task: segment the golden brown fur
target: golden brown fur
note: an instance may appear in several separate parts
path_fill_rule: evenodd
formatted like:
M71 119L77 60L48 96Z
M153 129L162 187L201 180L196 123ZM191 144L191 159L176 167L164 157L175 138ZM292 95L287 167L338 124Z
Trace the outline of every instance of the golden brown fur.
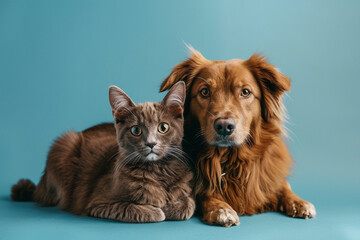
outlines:
M185 104L184 147L196 161L197 177L195 191L201 206L204 221L209 224L228 226L239 224L238 215L249 215L266 211L281 211L290 216L306 218L314 217L316 213L312 204L297 197L291 190L286 180L292 163L292 159L281 137L282 133L283 109L281 98L284 92L290 90L290 79L284 75L262 57L256 54L246 61L236 59L227 61L211 61L204 58L199 52L192 50L192 56L187 60L177 65L172 72L162 83L161 91L168 89L178 81L185 81L187 88L187 100ZM221 135L216 126L218 119L225 120L232 128L229 135ZM235 124L230 124L229 119Z

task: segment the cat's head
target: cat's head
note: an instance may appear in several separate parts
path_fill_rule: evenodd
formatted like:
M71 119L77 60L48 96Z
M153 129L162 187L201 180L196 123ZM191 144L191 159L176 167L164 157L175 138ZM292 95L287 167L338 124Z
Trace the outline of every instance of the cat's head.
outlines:
M125 92L115 86L110 86L109 91L109 98L114 118L118 144L122 153L125 153L128 162L134 161L154 161L170 157L181 157L181 143L183 135L183 112L186 93L185 82L180 82L172 87L164 98L160 103L149 102L136 105Z

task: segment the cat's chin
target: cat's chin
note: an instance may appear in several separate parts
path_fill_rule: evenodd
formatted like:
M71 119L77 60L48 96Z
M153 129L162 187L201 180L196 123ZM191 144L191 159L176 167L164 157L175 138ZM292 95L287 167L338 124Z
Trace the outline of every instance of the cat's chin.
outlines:
M153 153L150 153L144 158L148 161L155 161L159 160L159 156L157 154Z

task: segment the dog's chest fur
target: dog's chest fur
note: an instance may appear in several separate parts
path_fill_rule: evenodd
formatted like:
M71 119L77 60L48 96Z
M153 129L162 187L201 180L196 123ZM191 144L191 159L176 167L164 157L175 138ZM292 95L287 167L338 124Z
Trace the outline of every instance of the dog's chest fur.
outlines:
M239 147L226 148L208 147L207 150L199 154L197 158L198 175L196 192L202 195L216 195L230 205L239 215L249 215L277 209L278 198L285 180L288 175L292 160L281 138L275 138L273 143L263 150L250 148L245 146Z

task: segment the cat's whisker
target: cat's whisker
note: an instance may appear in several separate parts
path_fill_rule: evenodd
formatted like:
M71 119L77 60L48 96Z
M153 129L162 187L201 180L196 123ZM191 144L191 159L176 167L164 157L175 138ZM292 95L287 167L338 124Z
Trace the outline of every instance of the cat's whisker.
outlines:
M191 159L189 155L180 148L176 146L170 146L170 149L176 151L174 152L178 152L182 156L186 158Z
M126 165L133 159L138 155L141 155L136 152L134 152L129 154L126 157L119 160L114 169L116 171L120 169Z
M166 154L171 156L181 161L186 164L189 164L191 161L191 157L185 153L182 149L178 148L179 147L170 146L165 153Z
M135 165L139 163L141 161L142 157L139 153L133 160L133 161ZM143 161L143 164L141 165L143 165L145 161Z
M111 161L117 156L119 156L117 155L121 152L118 151L110 157L110 161Z
M184 159L186 158L183 153L177 150L178 149L169 148L167 152L173 153L177 155L179 158Z
M168 151L167 154L169 157L176 158L178 160L179 160L185 164L187 163L182 159L178 157L178 155L170 151Z

